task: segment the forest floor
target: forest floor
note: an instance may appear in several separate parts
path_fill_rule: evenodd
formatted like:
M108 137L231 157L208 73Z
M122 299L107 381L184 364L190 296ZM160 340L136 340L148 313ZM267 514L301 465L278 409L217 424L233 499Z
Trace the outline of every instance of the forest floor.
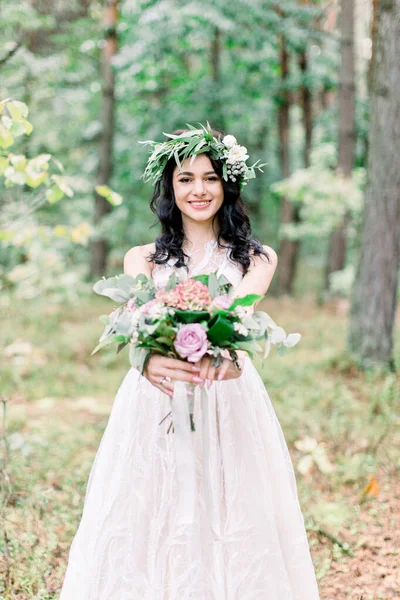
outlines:
M299 331L304 335L299 345L284 357L273 355L262 365L258 365L286 437L296 472L299 495L322 600L388 600L400 597L400 449L399 417L400 379L393 372L361 372L345 353L346 303L317 307L312 299L278 300L272 298L265 301L263 308L289 331ZM80 519L89 471L109 416L114 396L128 368L127 356L105 352L92 357L91 352L103 327L96 317L112 308L101 298L92 298L77 306L58 306L53 303L29 304L14 302L1 307L3 340L0 367L3 433L1 442L2 466L1 502L3 522L0 526L0 598L6 600L49 600L57 598L66 566L69 548ZM397 364L400 369L400 345L396 348Z

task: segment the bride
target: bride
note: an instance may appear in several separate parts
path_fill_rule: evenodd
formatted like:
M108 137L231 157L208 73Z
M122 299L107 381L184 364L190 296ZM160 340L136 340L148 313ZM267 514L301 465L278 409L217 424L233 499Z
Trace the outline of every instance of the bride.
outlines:
M299 502L294 471L283 434L265 387L250 359L242 354L239 368L227 357L217 369L207 357L194 364L153 354L147 362L143 375L131 367L116 394L109 420L90 473L81 521L72 543L60 600L319 600L319 594ZM266 294L277 265L276 252L254 240L239 191L260 167L246 165L247 153L234 137L206 128L175 131L165 143L148 142L154 147L143 177L155 184L151 207L161 223L161 233L154 243L129 249L124 260L124 272L134 276L144 272L161 289L173 271L179 278L217 271L229 280L233 295ZM192 521L181 518L173 432L167 433L170 423L162 418L169 413L175 381L195 382L194 415L196 430L192 435L196 469L195 510Z

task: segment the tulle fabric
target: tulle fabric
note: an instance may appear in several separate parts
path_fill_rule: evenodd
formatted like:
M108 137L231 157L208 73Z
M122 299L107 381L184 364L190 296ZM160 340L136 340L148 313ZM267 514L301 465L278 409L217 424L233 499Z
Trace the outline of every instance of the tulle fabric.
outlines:
M250 359L246 359L242 374L238 379L213 383L209 389L195 389L194 416L197 430L191 434L196 458L196 503L195 518L193 524L180 524L177 507L178 495L173 432L167 433L169 419L158 425L170 410L170 399L131 367L116 394L110 417L90 473L81 521L72 543L60 600L319 600L318 590L297 493L295 475L285 439L264 385Z

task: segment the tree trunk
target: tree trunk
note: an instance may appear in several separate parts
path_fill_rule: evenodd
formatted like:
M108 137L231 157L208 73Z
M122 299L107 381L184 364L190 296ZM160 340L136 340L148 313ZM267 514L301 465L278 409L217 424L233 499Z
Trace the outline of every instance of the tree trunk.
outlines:
M101 119L102 125L102 133L99 150L99 163L96 180L96 185L108 185L112 172L112 152L114 131L115 105L115 76L112 65L112 59L117 51L117 34L116 30L118 17L118 0L106 0L104 18L105 44L102 51L102 82L103 80ZM91 256L90 273L92 277L103 275L105 270L108 252L108 245L106 239L102 236L97 236L91 243ZM94 226L99 226L103 217L110 212L111 206L107 200L95 192L94 197L95 201L94 218Z
M289 73L289 56L286 47L286 42L284 36L281 36L280 45L280 61L282 88L279 100L278 118L279 138L279 152L282 178L288 178L290 173L289 137L290 127L290 97L286 86ZM279 250L278 289L278 294L292 294L294 277L296 269L299 245L298 241L292 241L282 237ZM296 212L292 203L287 198L281 197L281 210L280 221L281 225L295 221Z
M393 334L396 306L398 271L400 259L400 55L400 0L381 0L377 8L376 37L374 44L374 59L371 74L371 90L368 171L368 181L366 190L361 255L353 293L349 333L349 348L358 355L366 366L375 363L388 364L393 367Z
M213 85L213 89L211 105L211 111L212 119L211 126L217 129L224 130L224 121L220 98L221 88L222 90L221 79L221 75L220 71L221 67L221 32L219 28L215 26L214 34L211 46L211 69Z
M312 117L312 94L306 82L306 78L308 71L308 59L306 50L301 53L299 59L299 66L302 73L303 80L301 90L302 116L305 138L303 151L304 163L304 167L307 168L310 166L310 156L312 137L313 118Z
M340 26L341 30L341 61L339 95L339 129L338 152L338 172L345 177L351 176L354 162L355 136L355 86L354 81L355 75L354 40L354 15L355 9L354 0L341 0ZM348 215L346 215L341 223L332 233L329 240L328 257L325 275L325 289L329 289L329 274L344 268L346 257Z

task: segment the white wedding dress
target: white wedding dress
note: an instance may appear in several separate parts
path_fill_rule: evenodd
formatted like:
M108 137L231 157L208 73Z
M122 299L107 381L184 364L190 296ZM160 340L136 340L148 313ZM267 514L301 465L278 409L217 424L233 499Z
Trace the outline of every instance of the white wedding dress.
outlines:
M81 522L72 543L60 600L319 600L319 594L297 493L294 471L284 436L263 383L251 361L247 357L241 377L215 383L208 389L196 388L194 411L196 431L191 434L195 457L196 485L194 521L183 523L178 510L178 489L173 432L167 433L169 419L158 425L171 408L171 399L156 388L133 367L129 370L119 389L89 477ZM215 244L207 244L204 259L188 272L192 275L219 270L235 287L241 282L242 272ZM155 266L152 276L158 288L164 286L174 266Z

